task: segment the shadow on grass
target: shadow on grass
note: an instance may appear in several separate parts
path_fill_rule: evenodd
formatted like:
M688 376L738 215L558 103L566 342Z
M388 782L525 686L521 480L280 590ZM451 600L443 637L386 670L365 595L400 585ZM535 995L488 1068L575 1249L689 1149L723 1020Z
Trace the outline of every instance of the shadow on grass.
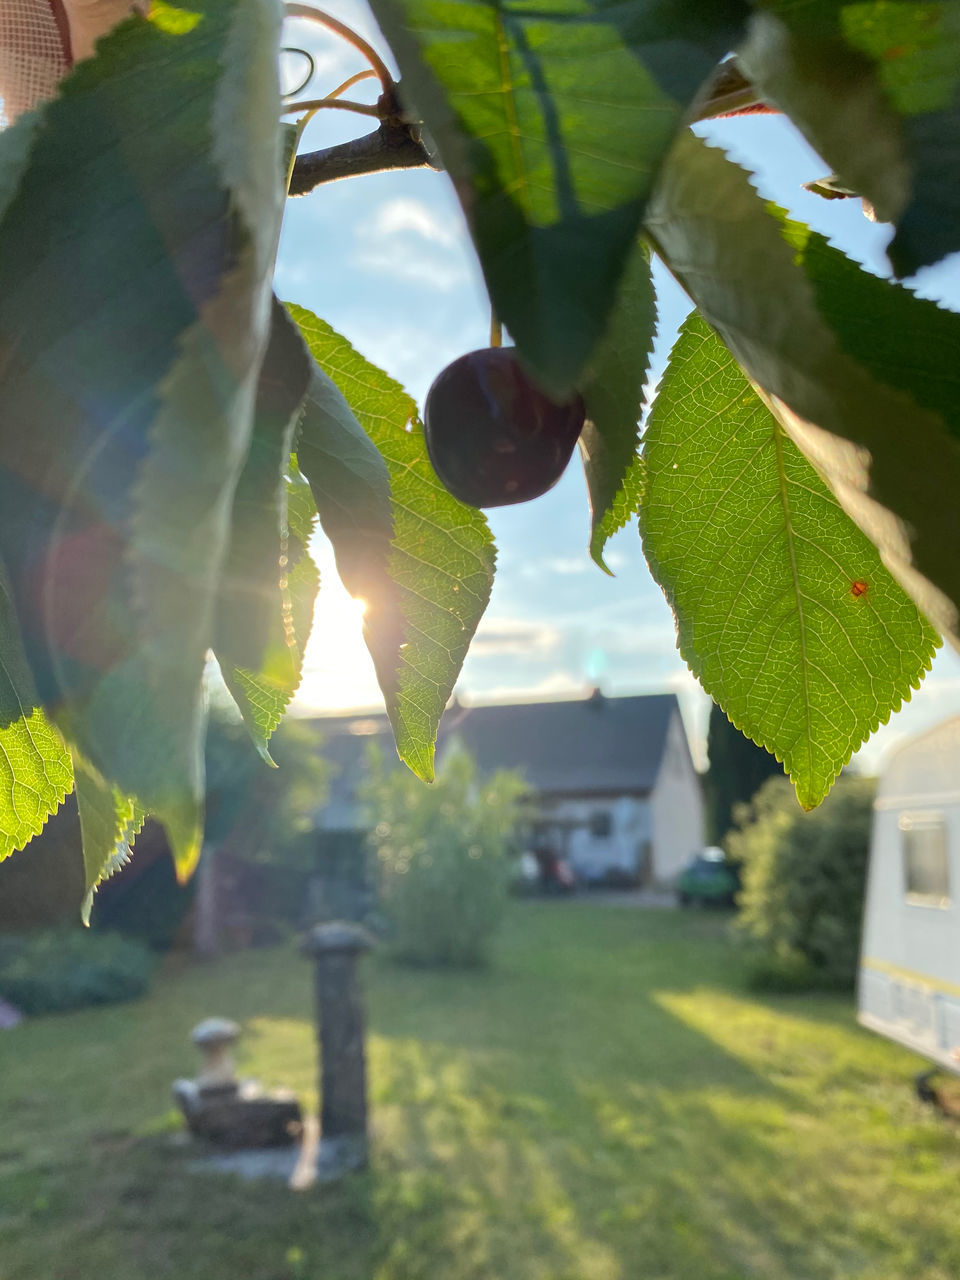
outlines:
M372 1170L343 1184L292 1197L282 1186L187 1174L183 1153L169 1146L169 1083L195 1066L186 1035L200 1016L223 1012L245 1023L240 1070L314 1098L315 1070L309 968L291 952L251 953L169 975L142 1004L43 1021L21 1028L0 1079L0 1270L4 1280L521 1280L945 1280L960 1273L956 1142L897 1091L908 1058L851 1030L849 1007L840 1001L783 999L757 1001L742 991L740 961L718 921L569 904L560 910L516 909L509 918L497 964L488 973L406 971L377 958L366 964L375 1155Z

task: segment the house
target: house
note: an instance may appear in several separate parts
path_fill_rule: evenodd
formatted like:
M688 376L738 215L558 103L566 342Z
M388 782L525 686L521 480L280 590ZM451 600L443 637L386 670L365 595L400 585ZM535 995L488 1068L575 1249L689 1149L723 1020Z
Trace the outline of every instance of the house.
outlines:
M893 753L879 779L874 808L858 989L858 1018L863 1025L906 1046L952 1072L960 1073L960 717L955 717L906 742Z
M621 882L668 885L703 842L703 800L676 697L671 694L606 698L597 689L586 699L471 706L453 703L443 717L438 742L438 761L457 744L470 752L483 775L501 768L521 770L529 784L533 847L567 859L580 879L590 883ZM324 754L334 766L328 802L317 818L329 846L347 849L362 826L356 795L370 743L378 742L386 759L395 758L389 727L384 716L359 715L317 718L325 739Z

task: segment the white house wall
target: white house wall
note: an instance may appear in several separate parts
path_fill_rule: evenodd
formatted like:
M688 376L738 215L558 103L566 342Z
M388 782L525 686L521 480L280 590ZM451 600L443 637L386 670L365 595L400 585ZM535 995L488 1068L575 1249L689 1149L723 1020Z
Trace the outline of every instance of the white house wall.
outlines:
M639 797L622 796L613 798L567 798L548 801L539 806L545 820L555 822L566 830L565 853L577 875L587 881L602 880L612 872L634 877L641 867L645 847L651 839L652 822L648 800ZM610 815L610 836L594 836L591 831L591 819L600 814Z
M654 857L653 878L657 883L667 884L673 881L692 856L703 848L704 832L703 800L699 777L694 769L682 720L678 712L671 717L666 744L657 779L650 801Z

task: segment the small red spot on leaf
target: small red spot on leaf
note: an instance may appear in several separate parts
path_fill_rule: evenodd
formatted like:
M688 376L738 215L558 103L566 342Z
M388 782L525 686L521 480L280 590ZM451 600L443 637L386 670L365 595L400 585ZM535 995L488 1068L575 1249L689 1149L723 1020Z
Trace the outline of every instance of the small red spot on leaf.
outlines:
M868 582L859 579L852 582L850 587L851 595L855 598L859 598L865 595L868 590Z

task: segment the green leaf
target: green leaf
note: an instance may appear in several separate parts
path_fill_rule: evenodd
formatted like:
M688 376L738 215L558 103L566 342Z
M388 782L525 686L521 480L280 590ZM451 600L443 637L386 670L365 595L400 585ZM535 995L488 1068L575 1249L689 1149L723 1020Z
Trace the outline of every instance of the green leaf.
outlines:
M815 304L845 351L876 379L908 393L917 404L940 414L955 436L960 437L960 315L865 271L805 225L784 220L782 230L813 290Z
M41 831L48 817L54 813L72 788L73 780L69 755L60 735L47 719L38 702L30 669L25 657L14 607L6 582L0 573L0 863Z
M42 124L44 111L42 107L20 116L14 124L0 131L0 220L16 193L20 182L27 168L37 132Z
M592 515L590 554L601 569L610 572L603 560L603 549L609 538L629 521L639 508L643 486L643 468L638 456L638 434L644 387L656 326L656 302L646 245L637 244L625 271L607 330L588 367L581 389L587 417L580 439Z
M132 797L124 796L116 787L109 784L74 751L73 764L84 859L86 892L81 911L83 922L88 925L94 894L99 885L123 867L130 860L134 840L142 828L146 816Z
M739 57L744 70L767 97L786 111L847 185L869 200L882 220L894 221L898 230L888 252L897 274L909 275L960 247L960 5L954 0L920 3L910 0L764 0L768 12L757 15Z
M290 309L323 373L332 381L313 384L303 419L298 459L311 484L324 529L331 538L345 586L368 601L363 625L401 757L420 778L432 780L434 745L439 720L451 694L473 634L489 599L496 557L487 522L479 512L454 500L437 480L430 466L415 403L398 384L362 357L339 335L308 311L295 306ZM377 450L386 466L386 477L373 453ZM358 435L354 414L364 432Z
M315 510L334 550L339 576L351 595L365 601L364 638L374 662L376 673L388 707L396 696L397 678L404 628L399 593L390 573L394 527L390 475L383 457L353 413L337 383L315 363L298 434L297 462L309 484ZM293 316L306 334L309 327L318 336L309 343L314 351L317 342L333 338L311 314L292 307ZM338 350L334 358L343 361L343 353Z
M99 44L96 57L79 64L45 108L24 167L21 125L0 135L0 188L7 189L12 164L20 175L0 223L0 495L5 515L0 540L40 697L69 741L107 784L162 818L184 875L197 856L201 829L203 707L200 676L212 633L212 607L236 483L247 451L256 378L268 329L269 283L281 206L276 51L279 15L269 0L192 0L188 10L156 6L150 19L130 18Z
M785 111L815 149L835 169L843 185L869 199L881 220L892 221L909 203L912 176L904 153L902 123L886 96L872 61L851 48L841 37L840 5L833 0L821 0L815 25L802 10L799 15L788 10L782 18L771 13L758 13L751 26L749 38L737 53L741 67L767 100ZM833 199L838 193L833 182L827 189Z
M896 274L906 276L960 248L960 18L958 0L918 3L907 0L874 0L870 5L846 3L841 18L847 42L874 59L883 89L901 117L905 152L912 178L911 201L896 220L897 232L888 252Z
M138 480L132 521L131 558L140 626L140 647L147 681L159 702L162 698L171 732L169 759L134 793L165 821L181 878L191 872L199 857L202 834L204 712L202 682L206 654L212 640L219 571L229 537L234 494L249 446L259 374L270 332L272 295L270 286L279 234L283 199L277 56L280 11L268 0L234 0L212 103L211 153L230 204L222 225L222 273L216 292L198 310L198 317L181 339L178 357L162 382L157 415L150 429L149 450Z
M903 351L913 324L932 344L921 374L927 385L924 396L949 385L956 319L893 284L862 274L855 287L848 273L861 271L820 240L817 269L807 268L796 238L807 233L785 228L782 218L759 199L742 170L691 134L679 140L646 225L657 251L750 376L763 390L790 434L827 478L842 505L879 548L886 564L941 633L959 637L960 561L954 506L960 487L960 441L940 414L918 403L904 388L916 390L921 378L910 381ZM845 311L835 289L833 303L826 302L822 255L843 278L841 290L857 288L881 292L900 322L873 329L874 355L863 363L853 357L855 325L869 323L862 314ZM939 354L945 368L934 378L930 372Z
M859 198L859 193L851 190L842 184L835 174L803 184L803 189L828 201Z
M274 302L270 343L261 369L250 449L234 497L230 544L220 581L214 644L221 671L259 751L268 761L267 745L300 681L304 640L301 612L311 615L319 577L302 540L289 532L287 518L288 471L293 444L313 364L295 325L281 304ZM292 615L298 614L299 632Z
M324 369L314 364L298 435L297 462L310 487L323 530L333 545L339 572L350 593L367 601L366 623L373 634L390 634L400 625L395 594L389 583L389 567L394 529L390 477L386 463L371 438L357 420L338 384ZM385 666L382 678L388 681L397 661L393 643L381 650ZM299 308L291 310L306 334L309 323ZM311 350L317 351L317 339L310 337Z
M310 486L291 457L286 484L287 553L290 567L287 577L288 612L285 616L291 626L292 634L302 659L312 630L315 602L320 583L319 572L307 550L316 527L317 510Z
M853 753L919 686L939 639L883 565L875 547L854 524L760 398L716 334L695 312L682 328L643 437L648 480L640 518L645 554L675 613L681 655L737 728L782 760L804 808L817 806Z
M605 328L645 205L668 147L704 81L741 35L749 7L740 0L634 0L602 5L589 0L562 0L550 6L506 4L498 0L375 0L374 10L402 70L404 94L423 116L465 208L495 309L545 387L560 397L571 390Z

